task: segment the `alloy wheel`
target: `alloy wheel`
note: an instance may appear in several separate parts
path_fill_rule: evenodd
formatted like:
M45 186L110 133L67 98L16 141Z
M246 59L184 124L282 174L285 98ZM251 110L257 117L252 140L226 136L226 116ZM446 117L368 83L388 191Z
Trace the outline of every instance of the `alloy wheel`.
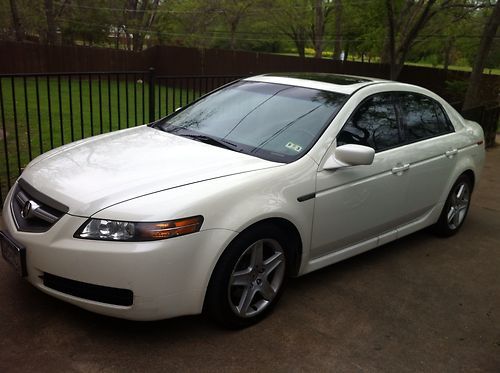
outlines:
M260 239L249 246L243 253L238 260L231 274L228 289L228 295L230 306L234 313L240 317L246 318L256 316L265 310L276 296L284 281L286 261L284 251L279 242L273 239Z
M470 196L470 190L469 185L465 182L460 182L455 188L451 196L450 204L447 215L447 220L449 228L453 230L457 229L463 221L466 215L469 206Z

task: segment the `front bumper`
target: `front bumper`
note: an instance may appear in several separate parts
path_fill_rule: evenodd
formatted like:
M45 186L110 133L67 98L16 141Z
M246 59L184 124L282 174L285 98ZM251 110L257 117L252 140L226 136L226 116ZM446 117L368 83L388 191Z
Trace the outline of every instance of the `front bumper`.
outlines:
M145 242L114 242L79 239L73 238L73 234L88 218L66 214L51 228L45 233L31 233L18 231L10 214L10 194L5 201L3 212L4 231L26 248L27 280L40 290L55 297L94 312L121 318L137 320L155 320L190 314L196 314L202 311L205 293L213 269L222 251L236 235L236 232L222 229L214 229L165 240ZM133 294L133 304L128 306L105 303L79 297L45 286L43 278L44 274L54 275L62 278L105 287L131 290Z

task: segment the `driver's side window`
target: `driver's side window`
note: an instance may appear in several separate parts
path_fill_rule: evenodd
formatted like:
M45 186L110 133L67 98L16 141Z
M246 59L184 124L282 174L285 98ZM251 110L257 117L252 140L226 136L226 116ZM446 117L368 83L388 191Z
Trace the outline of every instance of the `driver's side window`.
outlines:
M397 146L402 143L402 135L399 127L392 93L383 93L374 95L363 101L356 109L337 136L337 146L348 144L356 144L368 146L374 148L377 153Z

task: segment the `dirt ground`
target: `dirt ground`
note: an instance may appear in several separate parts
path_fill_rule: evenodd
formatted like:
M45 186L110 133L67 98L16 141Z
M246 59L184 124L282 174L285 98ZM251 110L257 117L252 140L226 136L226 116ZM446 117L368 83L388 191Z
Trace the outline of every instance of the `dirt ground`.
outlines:
M500 372L500 147L489 151L483 177L473 196L472 208L462 231L450 239L438 239L425 230L359 256L291 281L276 311L259 325L242 331L223 331L201 315L147 323L125 321L92 314L43 294L18 277L4 262L0 260L0 372L36 371L41 372L65 371L70 372L219 371L318 371L353 372Z

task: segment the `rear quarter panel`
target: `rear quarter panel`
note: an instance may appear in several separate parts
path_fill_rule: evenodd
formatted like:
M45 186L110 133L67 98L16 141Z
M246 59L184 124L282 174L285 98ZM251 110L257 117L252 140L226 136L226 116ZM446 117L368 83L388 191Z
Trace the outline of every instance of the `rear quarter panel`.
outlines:
M474 173L474 181L476 185L479 182L482 172L485 156L484 134L480 125L474 122L463 119L458 113L458 118L456 115L452 120L456 129L455 138L456 140L455 145L458 150L457 161L451 178L447 187L444 191L440 201L445 201L453 185L460 175L469 170Z

